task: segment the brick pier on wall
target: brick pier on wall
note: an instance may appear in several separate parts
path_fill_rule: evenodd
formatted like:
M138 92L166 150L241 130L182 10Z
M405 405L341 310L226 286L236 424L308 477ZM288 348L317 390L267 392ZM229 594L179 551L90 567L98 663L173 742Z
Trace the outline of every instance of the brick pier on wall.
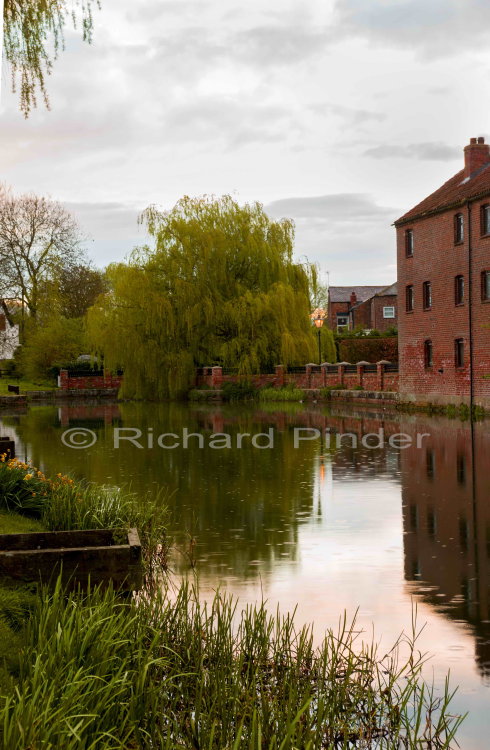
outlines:
M377 363L359 362L355 364L344 362L336 364L325 363L321 365L309 364L302 367L288 368L281 365L276 366L273 372L248 376L241 376L224 368L217 366L199 368L196 375L195 387L205 386L216 389L220 389L224 383L235 383L246 380L251 382L257 387L282 387L290 384L303 389L319 389L334 386L340 386L346 390L353 390L361 388L367 391L398 391L398 365L383 360Z

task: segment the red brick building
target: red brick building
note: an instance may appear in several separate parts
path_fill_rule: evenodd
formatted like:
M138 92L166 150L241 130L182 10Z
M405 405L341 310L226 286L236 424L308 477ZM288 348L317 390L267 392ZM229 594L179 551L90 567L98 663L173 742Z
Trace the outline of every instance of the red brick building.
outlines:
M407 400L438 403L471 403L490 408L490 149L483 138L473 138L464 151L464 168L433 193L395 222L397 233L398 287L400 298L399 321L400 376L400 394Z
M382 331L397 325L397 287L396 283L388 287L373 286L337 287L333 286L329 288L328 322L332 330L340 331L343 329L352 330L356 328L362 328L366 330L376 329Z

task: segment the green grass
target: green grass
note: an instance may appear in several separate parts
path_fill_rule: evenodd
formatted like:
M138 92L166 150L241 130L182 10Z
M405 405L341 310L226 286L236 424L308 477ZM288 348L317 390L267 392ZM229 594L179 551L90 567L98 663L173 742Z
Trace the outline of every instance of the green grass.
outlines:
M379 654L374 645L360 643L354 626L342 621L337 632L329 631L321 646L315 649L310 628L296 629L292 616L271 616L262 604L236 614L236 603L218 593L209 607L200 603L198 594L184 582L176 593L164 591L123 604L110 590L68 596L58 587L54 592L42 591L23 634L24 645L17 666L16 689L7 691L0 709L0 745L11 750L46 747L67 750L127 748L263 750L378 748L448 748L461 719L449 716L449 689L439 700L420 679L421 659L416 650L413 635L405 636L387 653ZM402 642L409 657L399 656Z
M45 530L45 526L38 520L22 516L16 513L10 512L0 511L0 534L21 533L25 533L41 531Z
M15 385L20 387L20 394L24 394L30 391L51 390L55 390L58 386L52 381L42 381L34 382L22 379L19 380L14 377L2 376L4 377L0 377L0 395L13 395L8 393L8 385Z
M304 390L290 386L286 386L281 388L264 388L260 390L259 397L261 401L278 402L296 402L304 400L306 397Z
M76 481L61 474L51 479L36 468L17 459L9 461L0 460L0 512L16 514L39 521L48 530L81 530L107 528L118 529L123 532L132 527L137 527L142 544L144 561L148 574L164 565L167 548L166 534L167 514L164 492L156 490L140 496L117 487L107 487Z

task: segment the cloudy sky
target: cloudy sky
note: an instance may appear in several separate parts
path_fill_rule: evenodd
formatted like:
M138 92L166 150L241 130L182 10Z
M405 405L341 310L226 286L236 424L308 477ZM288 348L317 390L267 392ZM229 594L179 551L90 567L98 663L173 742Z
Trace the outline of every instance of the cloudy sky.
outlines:
M25 121L9 88L9 73L3 66L0 145L1 179L18 191L35 191L63 201L76 213L89 240L87 249L98 265L122 259L134 245L145 241L136 221L138 213L151 202L169 209L181 195L233 193L240 201L260 200L272 216L291 216L296 222L296 256L319 262L333 284L391 283L396 276L393 221L462 167L462 149L471 136L490 134L490 3L485 0L249 0L245 3L231 0L102 0L102 10L96 13L94 43L90 48L72 32L67 33L66 47L48 83L52 110L38 109Z

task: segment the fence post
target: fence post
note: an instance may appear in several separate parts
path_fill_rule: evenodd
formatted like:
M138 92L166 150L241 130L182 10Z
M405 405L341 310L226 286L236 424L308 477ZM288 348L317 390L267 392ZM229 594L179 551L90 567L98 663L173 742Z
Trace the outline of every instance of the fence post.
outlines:
M382 360L377 363L377 391L384 391L384 381L385 365L390 364L387 360Z
M311 383L312 369L315 365L315 363L309 363L305 365L306 376L307 388L310 389L311 387Z
M343 386L345 386L344 385L345 366L351 363L346 362L340 362L337 364L338 370L338 374L339 384Z
M275 387L283 387L285 383L285 369L284 365L276 365L275 368Z
M61 369L59 373L59 387L62 389L67 390L69 387L69 381L68 370L64 369Z
M211 369L211 383L212 387L219 388L221 387L223 378L222 371L222 366L213 366Z
M370 364L366 361L359 361L357 364L357 372L358 384L362 389L363 385L364 373L364 369L367 364Z
M327 370L328 366L332 363L325 362L321 364L322 383L322 387L326 387L327 385Z

